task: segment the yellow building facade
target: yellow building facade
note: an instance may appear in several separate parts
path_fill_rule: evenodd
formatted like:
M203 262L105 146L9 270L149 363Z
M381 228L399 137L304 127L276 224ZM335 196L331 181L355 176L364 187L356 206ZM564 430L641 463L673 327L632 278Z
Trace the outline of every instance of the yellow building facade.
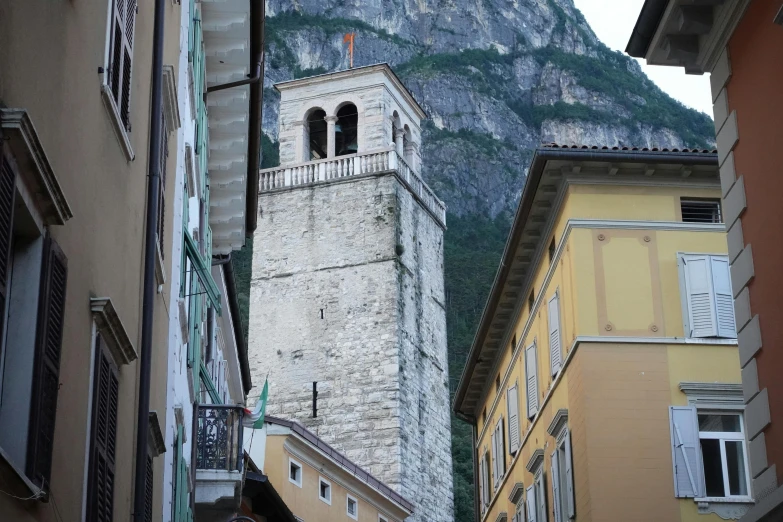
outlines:
M254 457L273 487L298 520L305 522L402 522L412 514L414 505L341 454L317 436L296 422L270 417L266 417L263 433L258 431L251 437L259 437L259 447L256 451L250 450L251 455L263 454L262 458ZM251 445L246 443L246 449Z
M501 263L455 396L454 413L473 425L477 520L495 522L701 521L736 520L752 505L748 477L748 454L744 435L743 404L725 230L721 217L719 177L716 154L698 151L666 151L559 148L554 146L537 149Z

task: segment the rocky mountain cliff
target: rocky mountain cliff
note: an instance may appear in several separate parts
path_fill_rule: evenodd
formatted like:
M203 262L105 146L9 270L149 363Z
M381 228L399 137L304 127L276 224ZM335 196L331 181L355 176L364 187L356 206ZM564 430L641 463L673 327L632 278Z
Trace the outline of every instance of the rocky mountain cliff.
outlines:
M455 215L480 214L492 217L515 206L533 148L545 142L671 147L712 147L713 122L705 115L686 108L660 91L641 71L636 62L603 46L570 0L267 0L267 61L265 84L264 130L272 140L276 139L278 98L272 86L277 81L342 69L348 66L347 48L342 39L345 32L356 32L355 65L389 62L429 115L423 138L423 175Z
M266 69L264 100L264 167L277 166L276 141L279 97L272 87L275 82L348 68L348 58L342 35L356 32L355 66L388 61L430 116L423 128L423 177L449 207L445 247L449 368L452 389L458 380L508 232L510 214L515 209L534 147L547 142L654 147L713 147L715 133L711 119L674 101L647 79L633 60L602 45L571 0L267 0ZM470 427L454 418L452 425L455 521L473 521L473 495ZM247 321L252 242L234 257L245 326Z

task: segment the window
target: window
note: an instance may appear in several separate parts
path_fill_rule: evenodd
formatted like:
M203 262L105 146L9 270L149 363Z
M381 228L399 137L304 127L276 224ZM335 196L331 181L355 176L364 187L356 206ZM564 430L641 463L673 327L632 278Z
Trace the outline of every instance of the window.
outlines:
M132 70L133 42L137 9L137 0L113 0L111 10L109 52L106 82L117 114L126 132L131 131L130 116L131 78Z
M510 347L511 349L512 354L514 353L517 343L517 339L516 335L513 335L512 338L512 343Z
M356 153L358 149L358 136L357 132L358 124L358 114L357 107L352 104L347 104L340 108L337 113L337 121L335 125L335 155L340 156L352 154Z
M93 402L91 436L91 449L89 459L87 522L99 522L113 520L113 486L115 482L115 455L117 428L117 417L119 397L119 373L112 357L108 352L100 335L95 339L95 361L93 381Z
M289 459L289 481L297 486L301 488L302 486L302 467L300 463L290 458Z
M719 199L683 199L681 201L682 222L707 223L722 223L721 207L721 203Z
M501 383L501 378L499 373L496 377L495 384L496 388L496 392L499 391Z
M383 516L379 514L378 518L378 522L388 522L388 519Z
M575 517L575 502L573 482L572 457L570 431L565 427L558 437L555 449L551 456L551 474L553 507L555 522L564 522Z
M742 418L740 414L722 413L698 413L699 434L705 482L705 492L707 497L749 497L746 469L745 447Z
M486 416L487 418L486 411L486 407L485 407L482 412L482 424L485 425L486 425Z
M507 393L507 402L508 434L508 439L509 453L513 455L518 451L521 441L520 436L519 421L518 386L516 382L515 382L514 386L508 388Z
M528 418L533 418L536 414L538 410L538 394L537 371L537 365L536 346L535 342L526 348L525 357L525 372L527 383L527 414Z
M354 520L358 520L358 504L356 499L350 495L347 495L347 515Z
M749 498L749 480L748 476L744 429L742 414L736 411L698 410L693 406L671 406L670 411L670 426L674 467L675 496L679 497L707 498Z
M58 393L60 356L64 318L67 275L67 258L49 234L36 207L28 208L26 202L35 201L38 193L30 190L13 165L3 158L0 167L0 444L9 462L37 487L47 489L49 484Z
M161 117L161 137L159 161L159 175L158 216L157 231L158 248L162 259L165 252L164 231L165 233L165 196L166 174L168 151L168 131L165 116Z
M732 292L728 257L720 255L682 254L679 259L681 283L683 298L684 330L687 337L694 338L718 337L723 338L736 338L736 332Z
M503 418L501 417L498 421L491 436L492 448L492 470L494 482L494 488L497 489L501 483L505 473L505 445L503 423Z
M319 476L319 499L320 499L331 506L331 486L330 482Z
M548 255L549 263L551 264L554 258L556 250L556 247L555 238L553 237L548 248Z
M321 109L314 109L307 117L305 128L305 154L304 161L311 161L326 158L328 153L326 113Z
M489 504L491 497L489 487L489 456L486 447L479 463L479 474L480 472L479 482L481 505L482 512L485 511Z
M555 376L560 370L562 366L561 329L559 299L559 290L550 298L548 305L548 326L550 354L550 363L551 375Z
M538 471L535 475L534 484L527 488L526 506L527 518L528 522L547 522L547 514L545 501L544 478L542 471Z
M172 500L173 520L178 522L181 521L192 521L193 517L190 505L190 501L188 471L183 445L184 441L184 426L178 423L177 430L177 438L175 444L175 452L173 460L174 472L172 483L173 490L172 495Z
M535 301L535 297L534 292L532 289L528 299L529 312L532 316Z

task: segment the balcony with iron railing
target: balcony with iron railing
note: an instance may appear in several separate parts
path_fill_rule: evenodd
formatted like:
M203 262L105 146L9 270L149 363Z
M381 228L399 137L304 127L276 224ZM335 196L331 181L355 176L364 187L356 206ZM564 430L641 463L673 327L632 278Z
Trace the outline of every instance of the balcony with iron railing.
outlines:
M393 147L363 153L359 153L266 169L260 171L259 190L262 193L281 189L337 180L343 178L394 171L421 204L441 225L446 226L446 206L435 194L423 180L405 161Z
M244 413L244 407L213 404L200 404L196 406L195 423L196 440L194 450L194 459L196 470L195 500L197 520L220 520L226 513L235 511L241 494L244 461L242 420Z

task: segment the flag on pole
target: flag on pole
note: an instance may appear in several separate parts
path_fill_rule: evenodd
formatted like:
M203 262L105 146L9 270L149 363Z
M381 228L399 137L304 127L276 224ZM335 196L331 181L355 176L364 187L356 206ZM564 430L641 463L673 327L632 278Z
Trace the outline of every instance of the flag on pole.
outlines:
M243 426L248 428L257 429L261 429L264 424L265 413L268 397L268 379L267 377L262 392L256 404L255 409L252 411L245 407L245 415L243 419Z
M353 68L353 64L354 46L355 33L346 33L344 37L343 43L348 43L349 45L350 68Z

